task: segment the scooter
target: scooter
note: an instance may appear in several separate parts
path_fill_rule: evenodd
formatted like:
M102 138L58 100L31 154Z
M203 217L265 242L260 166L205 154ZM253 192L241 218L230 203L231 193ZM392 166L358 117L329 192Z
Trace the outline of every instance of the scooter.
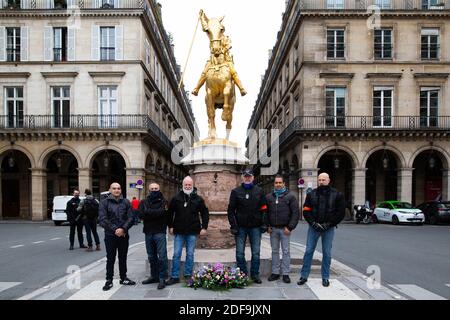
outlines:
M373 220L373 210L369 207L366 205L355 205L354 208L354 214L356 222L356 224L358 224L362 222L364 224L369 224L374 221Z

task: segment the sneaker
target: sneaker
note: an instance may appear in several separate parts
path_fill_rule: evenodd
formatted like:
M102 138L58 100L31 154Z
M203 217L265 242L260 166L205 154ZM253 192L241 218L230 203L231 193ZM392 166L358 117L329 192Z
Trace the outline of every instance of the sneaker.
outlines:
M113 286L113 281L111 280L107 280L104 286L103 287L103 291L106 291L110 290Z
M166 281L162 279L163 280L160 280L158 285L157 288L158 289L164 289L166 285Z
M73 245L70 245L69 250L74 250L74 249Z
M93 247L92 246L88 246L86 250L88 252L92 252L93 251Z
M325 287L329 287L330 283L328 279L323 279L322 281L322 285Z
M170 278L166 283L166 285L172 285L180 282L179 278Z
M143 286L144 285L149 284L156 283L160 282L158 281L160 280L152 277L151 277L147 278L148 279L142 281Z
M284 283L291 283L291 279L290 279L289 275L283 275L283 276L282 278Z
M96 244L96 249L94 250L99 251L101 250L100 245L99 243L97 246Z
M79 246L81 247L79 248L85 249L89 248L85 245L83 244Z
M254 276L250 278L252 279L254 283L259 284L263 283L262 282L259 276Z
M273 273L269 276L268 281L274 281L279 279L280 277L280 275L278 274L273 274Z
M119 283L122 285L134 285L137 283L127 278L126 278L122 280L121 279Z
M307 278L305 278L301 277L297 283L299 285L303 285L307 282Z

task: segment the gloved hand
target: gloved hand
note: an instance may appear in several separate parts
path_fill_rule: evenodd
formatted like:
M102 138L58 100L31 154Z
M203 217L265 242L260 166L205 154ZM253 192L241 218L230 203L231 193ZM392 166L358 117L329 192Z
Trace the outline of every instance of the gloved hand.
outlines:
M237 227L232 227L231 226L230 231L232 235L237 235L239 231Z
M320 224L316 222L312 222L314 223L311 225L316 231L321 232L325 231L324 227Z
M322 224L321 224L324 229L324 231L326 231L333 227L331 223L327 222L326 222Z
M260 225L260 229L261 233L265 233L268 229L269 228L265 225L262 225L261 227Z

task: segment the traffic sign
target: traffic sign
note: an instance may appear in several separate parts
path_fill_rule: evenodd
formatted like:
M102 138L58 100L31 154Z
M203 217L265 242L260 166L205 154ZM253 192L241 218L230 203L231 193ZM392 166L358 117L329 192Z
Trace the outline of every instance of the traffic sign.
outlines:
M299 189L303 189L305 187L304 182L305 184L305 180L303 178L299 178L301 179L298 179L298 187Z
M144 180L140 179L138 180L137 180L136 184L140 186L143 185L143 181Z
M136 186L136 183L130 183L129 187L130 185L130 188L136 188L137 184Z
M138 189L142 189L145 187L141 184L138 184L134 187Z

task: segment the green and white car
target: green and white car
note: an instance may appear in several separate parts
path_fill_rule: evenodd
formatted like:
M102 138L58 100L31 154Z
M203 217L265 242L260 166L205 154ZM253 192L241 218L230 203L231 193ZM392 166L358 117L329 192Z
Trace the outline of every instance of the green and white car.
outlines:
M421 210L413 207L411 203L399 201L385 201L378 204L374 211L373 221L378 222L390 222L396 225L401 223L416 224L423 224L425 220L425 216Z

